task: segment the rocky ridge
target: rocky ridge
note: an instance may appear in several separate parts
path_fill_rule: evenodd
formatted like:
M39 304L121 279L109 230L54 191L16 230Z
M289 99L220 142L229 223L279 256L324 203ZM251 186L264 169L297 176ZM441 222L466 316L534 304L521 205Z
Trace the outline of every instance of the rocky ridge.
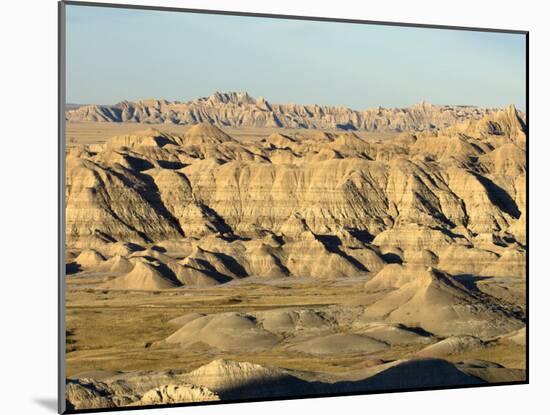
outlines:
M220 127L247 128L290 128L383 131L417 131L443 129L463 122L476 121L493 114L498 111L471 106L434 105L422 102L409 108L375 108L363 110L355 110L344 107L271 103L263 98L253 98L245 92L216 92L209 96L185 102L152 99L133 102L125 101L112 105L85 105L71 108L66 111L66 119L71 122L134 122L154 124L168 124L191 125L206 122ZM500 132L496 127L488 126L487 132Z

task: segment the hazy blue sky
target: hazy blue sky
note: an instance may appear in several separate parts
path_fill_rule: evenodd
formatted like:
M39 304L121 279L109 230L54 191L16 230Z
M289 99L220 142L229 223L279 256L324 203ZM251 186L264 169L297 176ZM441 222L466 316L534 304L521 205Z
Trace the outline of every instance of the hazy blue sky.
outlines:
M525 43L523 35L303 21L106 8L83 6L67 6L67 102L110 104L126 99L162 98L185 101L210 94L215 91L247 91L253 96L263 96L271 102L338 105L359 109L376 106L395 107L409 106L423 99L436 104L471 104L483 106L504 106L512 103L523 109L525 105Z

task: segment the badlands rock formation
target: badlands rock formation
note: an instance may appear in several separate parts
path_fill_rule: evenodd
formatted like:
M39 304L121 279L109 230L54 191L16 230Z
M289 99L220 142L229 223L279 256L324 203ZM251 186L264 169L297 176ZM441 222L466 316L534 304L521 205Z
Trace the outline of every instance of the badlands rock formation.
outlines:
M144 373L131 377L124 373L105 377L100 383L86 379L70 380L67 400L69 409L100 408L110 408L120 406L133 406L219 400L229 401L242 398L244 390L248 399L260 399L333 393L378 391L386 389L439 387L444 386L479 385L485 383L484 377L490 376L492 372L486 368L481 368L468 364L456 366L443 360L433 359L411 359L382 364L378 367L326 377L322 380L311 380L311 375L290 370L286 370L249 363L219 359L189 372L164 372ZM141 384L160 385L142 393L144 388ZM473 376L467 371L477 369L477 376ZM431 373L430 377L418 376L419 373ZM167 381L173 382L169 385L161 384Z
M118 104L112 107L82 107L66 112L70 121L177 123L194 125L179 132L150 128L109 137L99 144L69 146L66 156L66 231L70 367L74 376L67 383L68 403L74 409L343 392L510 381L524 379L527 259L526 216L527 132L523 116L512 107L496 110L420 105L409 109L356 112L345 109L276 105L241 94L218 94L188 103L147 102ZM277 129L240 137L220 127L271 126ZM336 130L340 125L373 131L408 131L387 136ZM306 127L297 131L278 128L288 127Z
M72 122L135 122L155 124L165 123L187 125L207 122L220 127L255 128L261 127L278 128L340 129L345 130L391 131L418 131L444 128L463 121L477 120L496 111L468 106L437 106L422 102L410 108L402 108L386 109L381 107L359 111L343 107L331 107L315 105L273 104L262 98L255 99L244 92L232 92L226 93L216 92L210 96L187 102L171 102L153 99L134 102L125 101L114 105L85 105L68 109L66 119ZM490 133L504 133L509 126L501 123L498 127L488 125L486 131Z
M164 385L150 390L143 395L140 400L132 403L132 406L154 405L163 404L171 404L183 402L195 402L214 401L219 400L219 396L213 393L206 388L192 385L182 384L184 385Z
M127 269L128 252L122 252L121 259L112 259L111 247L130 242L138 246L175 244L185 251L181 260L156 252L142 257L136 269L110 287L134 289L142 284L150 289L192 284L214 284L248 276L303 276L319 278L340 278L378 271L388 262L404 262L432 266L452 274L471 274L497 277L524 275L525 253L525 144L522 120L511 108L464 127L472 136L450 132L418 133L410 142L383 140L365 140L351 133L287 136L277 133L257 142L239 142L211 124L198 124L179 136L148 129L140 133L109 138L98 152L75 146L67 152L67 244L79 253L74 262L83 269L108 266Z

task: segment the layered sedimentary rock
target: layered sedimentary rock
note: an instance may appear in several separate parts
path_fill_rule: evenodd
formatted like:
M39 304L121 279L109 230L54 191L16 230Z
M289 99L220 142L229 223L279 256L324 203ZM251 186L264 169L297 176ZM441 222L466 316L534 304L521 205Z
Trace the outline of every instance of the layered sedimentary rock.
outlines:
M102 146L69 148L67 155L67 244L76 254L75 264L84 270L95 268L129 273L121 279L109 282L113 287L157 289L189 284L210 285L248 276L298 276L337 278L379 271L388 262L405 262L436 267L449 273L501 276L520 275L525 262L526 164L523 136L526 124L513 108L487 114L481 119L445 129L389 139L364 139L353 133L305 132L284 134L276 133L259 140L237 140L212 124L198 124L182 135L166 134L153 129L108 139ZM162 259L158 251L150 252L157 262L143 262L133 275L131 269L136 265L127 261L132 249L123 243L186 245L180 261Z
M132 403L132 406L157 405L160 404L170 404L184 402L193 402L216 401L220 399L220 397L206 388L188 384L178 385L170 385L163 385L146 392L139 401Z
M460 123L484 119L496 111L476 107L464 106L438 106L422 102L409 108L375 108L364 110L354 110L344 107L335 107L314 105L282 104L269 103L263 98L256 99L243 92L232 92L226 93L216 92L210 96L187 102L169 102L165 100L144 100L136 102L125 101L114 105L86 105L67 110L66 117L69 122L136 122L156 124L168 123L186 125L208 122L219 127L257 128L260 127L358 130L379 131L419 131L445 128ZM504 117L495 123L490 118L480 127L482 132L489 134L510 134L517 138L521 133L509 119Z

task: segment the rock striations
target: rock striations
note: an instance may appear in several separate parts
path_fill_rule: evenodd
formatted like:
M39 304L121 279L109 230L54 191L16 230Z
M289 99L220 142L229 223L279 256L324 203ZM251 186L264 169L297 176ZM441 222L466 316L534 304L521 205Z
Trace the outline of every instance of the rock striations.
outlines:
M483 131L492 134L506 133L515 135L522 133L502 118L498 124L492 124L489 118L496 111L470 106L438 106L423 102L408 108L398 108L388 109L379 107L365 110L353 110L348 108L313 105L283 104L272 104L261 98L256 99L243 92L215 93L210 96L187 102L171 102L153 99L134 102L125 101L114 105L85 105L67 110L66 117L69 122L134 122L156 124L166 123L184 125L196 124L206 122L222 127L249 128L295 128L381 131L419 131L445 128L460 123L484 119Z
M74 253L74 263L80 270L127 273L106 283L106 287L120 289L166 289L183 285L213 285L248 276L338 278L377 272L389 261L436 267L443 272L501 277L525 276L526 171L525 143L521 138L526 129L519 115L510 108L464 126L459 134L456 126L436 132L417 133L413 139L364 139L353 133L271 134L263 140L238 141L212 124L199 123L181 135L163 133L154 129L110 138L92 151L83 147L69 147L66 158L67 245ZM154 250L147 255L134 252L137 246L173 245L182 250L179 261ZM244 105L253 99L238 95L239 102ZM231 96L219 102L233 102L236 96Z

